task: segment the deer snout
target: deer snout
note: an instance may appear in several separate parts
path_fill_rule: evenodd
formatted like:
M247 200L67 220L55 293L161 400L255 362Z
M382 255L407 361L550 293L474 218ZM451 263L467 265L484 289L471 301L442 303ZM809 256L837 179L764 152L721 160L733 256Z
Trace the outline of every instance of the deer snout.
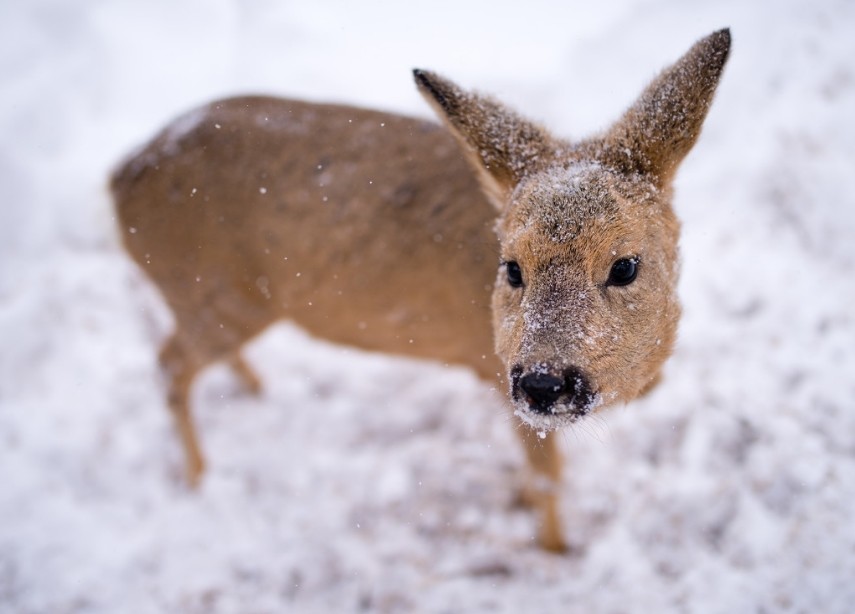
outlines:
M594 407L596 396L588 378L579 368L569 367L557 372L542 364L526 372L520 365L511 371L512 387L512 399L518 403L524 403L529 411L544 415L556 415L567 414L577 417L587 414Z

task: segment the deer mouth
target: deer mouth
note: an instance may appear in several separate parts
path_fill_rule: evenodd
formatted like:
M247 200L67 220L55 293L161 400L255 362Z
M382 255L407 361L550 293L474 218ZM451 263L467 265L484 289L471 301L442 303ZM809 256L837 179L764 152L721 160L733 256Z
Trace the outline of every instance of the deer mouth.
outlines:
M510 372L511 389L510 393L516 415L529 425L540 430L554 430L569 425L590 414L602 403L602 398L593 388L587 375L581 370L575 367L569 367L559 370L552 369L546 364L540 363L527 370L517 364Z

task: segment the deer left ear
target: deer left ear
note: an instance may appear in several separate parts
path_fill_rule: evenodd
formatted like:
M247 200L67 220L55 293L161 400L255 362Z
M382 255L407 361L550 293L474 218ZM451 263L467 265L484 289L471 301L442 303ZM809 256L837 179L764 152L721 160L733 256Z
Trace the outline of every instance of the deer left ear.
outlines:
M658 186L668 185L672 179L677 167L695 143L711 103L730 50L731 39L729 29L723 29L700 40L676 63L662 72L644 91L637 101L607 133L602 141L603 149L602 157L606 163L625 171L650 176Z
M478 172L483 188L498 209L502 210L506 205L511 192L522 179L546 167L553 158L556 147L554 140L547 131L491 98L467 92L452 82L428 71L415 69L414 76L420 91L462 144L470 161Z

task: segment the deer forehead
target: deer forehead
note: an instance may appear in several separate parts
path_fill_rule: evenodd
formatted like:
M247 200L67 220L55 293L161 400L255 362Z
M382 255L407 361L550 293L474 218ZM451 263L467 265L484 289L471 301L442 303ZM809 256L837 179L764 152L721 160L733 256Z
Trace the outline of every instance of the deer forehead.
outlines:
M523 181L514 192L510 204L499 221L498 229L504 259L526 260L530 267L561 262L592 274L618 257L635 255L642 250L649 234L647 228L656 218L662 207L656 187L640 178L627 177L592 161L551 169Z

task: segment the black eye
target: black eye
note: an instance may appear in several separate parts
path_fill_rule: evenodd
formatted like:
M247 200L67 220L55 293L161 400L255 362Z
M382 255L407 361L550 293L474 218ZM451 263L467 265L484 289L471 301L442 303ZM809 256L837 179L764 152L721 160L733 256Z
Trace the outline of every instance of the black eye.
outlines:
M612 266L606 285L621 286L625 286L633 282L636 278L638 270L638 263L639 261L637 257L618 259Z
M509 285L515 288L521 287L523 284L522 272L518 263L514 261L510 261L505 263L508 281Z

